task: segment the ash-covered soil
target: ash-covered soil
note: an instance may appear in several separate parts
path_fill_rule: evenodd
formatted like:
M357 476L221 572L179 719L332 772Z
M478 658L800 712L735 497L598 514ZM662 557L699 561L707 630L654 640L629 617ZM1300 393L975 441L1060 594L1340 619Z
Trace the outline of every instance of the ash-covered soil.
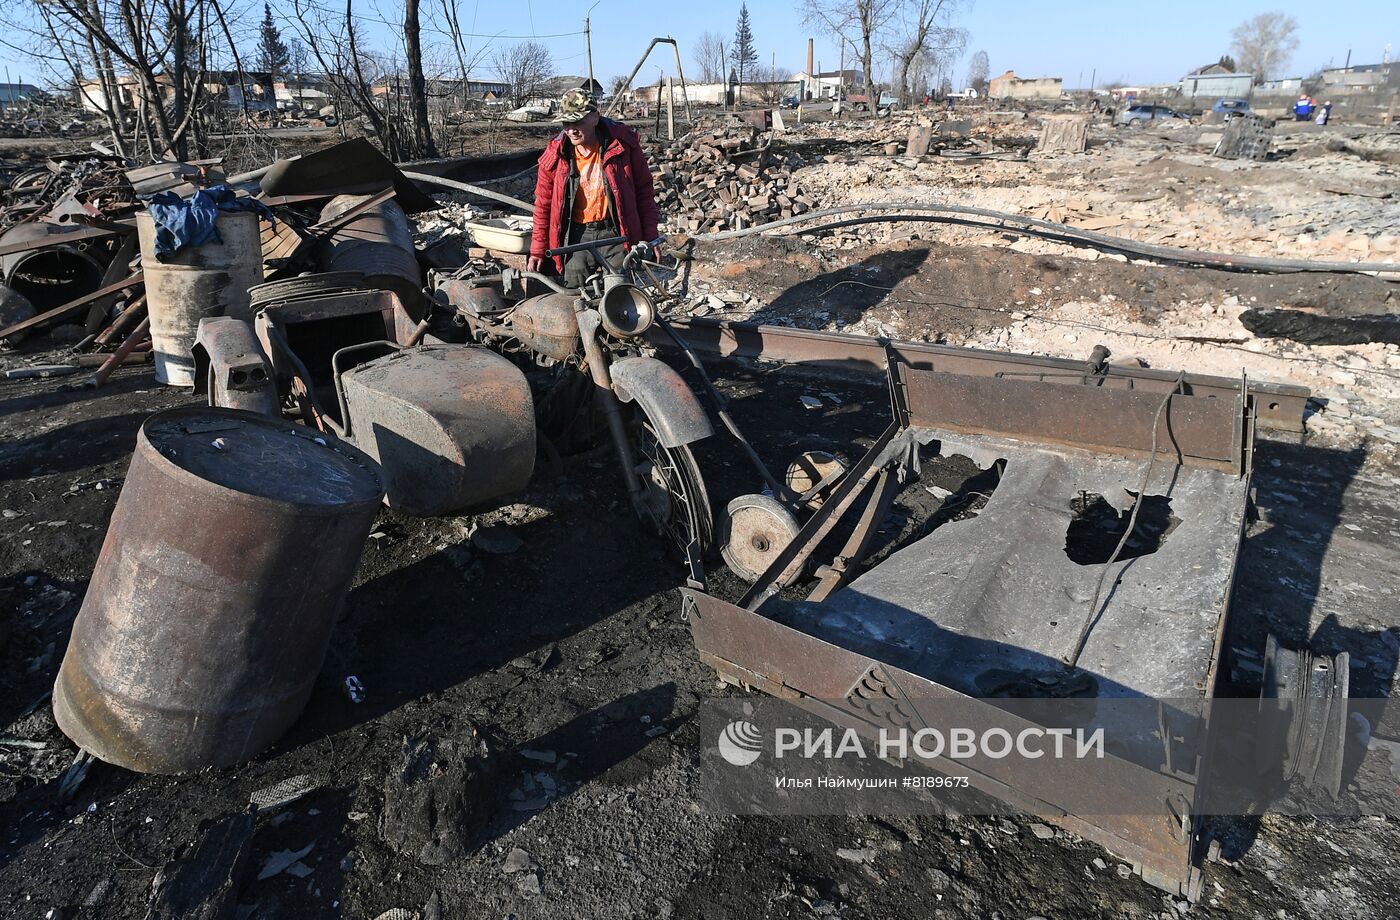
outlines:
M148 413L192 400L131 367L95 394L51 379L6 383L0 399L0 916L141 918L157 871L196 841L200 821L242 811L255 791L304 772L316 778L317 791L258 822L240 918L375 917L392 908L438 908L440 917L841 917L846 918L1383 917L1400 901L1400 824L1381 819L1221 822L1224 861L1208 865L1204 899L1192 908L1145 884L1104 850L1013 811L998 817L726 817L702 813L696 709L709 694L733 696L697 658L678 604L679 566L640 531L607 451L568 460L557 478L538 477L511 505L479 515L428 521L382 512L307 711L284 739L243 767L180 777L141 776L97 763L71 801L59 801L57 783L76 751L53 725L47 698L121 484L137 428ZM1393 499L1400 467L1384 448L1264 441L1256 458L1259 514L1242 549L1230 641L1240 649L1259 650L1266 630L1325 651L1351 651L1354 695L1387 696L1394 685L1400 521ZM485 821L466 856L435 867L398 854L380 839L386 789L397 780L406 744L461 739L482 732L497 753L497 773L482 790ZM887 398L879 382L813 380L780 368L725 366L720 376L737 416L769 463L783 466L801 449L822 448L852 456L887 423ZM716 507L761 485L733 448L716 438L697 451ZM932 507L928 486L959 490L971 471L956 458L926 464L923 481L906 489L898 536ZM468 535L482 524L507 526L524 544L507 555L484 551ZM296 870L256 879L276 854L303 852ZM744 584L719 567L711 585L736 599ZM1384 748L1375 749L1358 781L1390 770ZM341 690L349 674L363 681L367 698L357 706ZM802 407L804 394L822 400L819 410ZM1245 693L1252 672L1234 669ZM1379 719L1376 736L1397 734Z

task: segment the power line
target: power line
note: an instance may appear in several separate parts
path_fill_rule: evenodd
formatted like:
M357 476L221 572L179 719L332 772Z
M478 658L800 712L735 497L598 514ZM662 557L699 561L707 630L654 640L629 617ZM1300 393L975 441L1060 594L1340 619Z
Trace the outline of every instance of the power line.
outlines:
M461 37L516 40L561 38L579 36L584 34L582 30L570 32L545 34L513 35L501 33L493 34L466 32L460 33ZM301 5L308 9L312 9L324 15L340 20L344 18L344 11L331 9L309 0L300 0ZM361 12L355 12L354 19L375 22L396 29L402 29L402 23L396 22ZM448 38L454 37L452 32L430 25L423 25L420 30L438 34ZM284 20L290 21L290 17L283 15Z

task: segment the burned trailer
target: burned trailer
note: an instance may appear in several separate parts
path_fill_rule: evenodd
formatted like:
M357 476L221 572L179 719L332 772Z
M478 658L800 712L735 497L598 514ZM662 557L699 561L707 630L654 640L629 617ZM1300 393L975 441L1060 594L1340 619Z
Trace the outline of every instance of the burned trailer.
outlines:
M810 364L832 370L873 345L886 359L893 420L867 453L850 467L737 603L702 588L682 588L682 604L699 656L728 684L763 692L873 741L888 729L945 731L957 725L1017 732L1028 727L1110 727L1110 745L1102 758L1025 765L980 755L966 758L910 752L899 761L965 780L972 788L1096 842L1129 862L1145 881L1176 895L1198 898L1209 844L1203 832L1206 815L1222 812L1211 784L1220 727L1212 724L1237 556L1247 518L1257 396L1247 383L1175 375L1160 389L1107 383L1102 353L1094 367L1049 359L880 342L839 335L801 333L798 342ZM895 498L931 457L970 457L995 483L976 515L925 528L865 571L861 567ZM1318 660L1279 658L1297 672L1291 686L1271 692L1318 697L1286 714L1310 755L1309 778L1333 788L1339 778L1346 689L1346 658ZM749 324L676 324L694 347L734 353L741 342L773 333L775 344L792 349L794 340ZM1104 525L1112 539L1080 540L1076 530ZM977 360L1003 365L989 375L963 372Z

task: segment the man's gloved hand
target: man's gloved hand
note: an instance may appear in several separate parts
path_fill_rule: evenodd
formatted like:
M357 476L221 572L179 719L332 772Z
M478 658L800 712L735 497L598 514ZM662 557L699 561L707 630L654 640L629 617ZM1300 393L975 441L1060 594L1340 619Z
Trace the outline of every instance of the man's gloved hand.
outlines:
M650 241L641 241L633 245L633 249L639 259L656 262L662 258L662 247L665 241L665 237L660 237Z

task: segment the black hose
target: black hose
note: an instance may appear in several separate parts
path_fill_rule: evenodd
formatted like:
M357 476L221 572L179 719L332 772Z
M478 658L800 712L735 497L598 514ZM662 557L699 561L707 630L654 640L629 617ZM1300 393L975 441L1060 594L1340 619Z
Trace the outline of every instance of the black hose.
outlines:
M969 206L891 202L872 202L831 207L747 228L693 235L692 239L703 242L716 242L770 231L821 218L856 212L888 211L903 212L808 227L799 232L816 232L856 223L940 220L927 215L966 215L1002 222L998 224L969 223L1059 238L1164 261L1184 262L1217 268L1266 272L1400 272L1400 264L1381 262L1340 262L1274 258L1218 253L1145 243L1078 228L1065 224Z

